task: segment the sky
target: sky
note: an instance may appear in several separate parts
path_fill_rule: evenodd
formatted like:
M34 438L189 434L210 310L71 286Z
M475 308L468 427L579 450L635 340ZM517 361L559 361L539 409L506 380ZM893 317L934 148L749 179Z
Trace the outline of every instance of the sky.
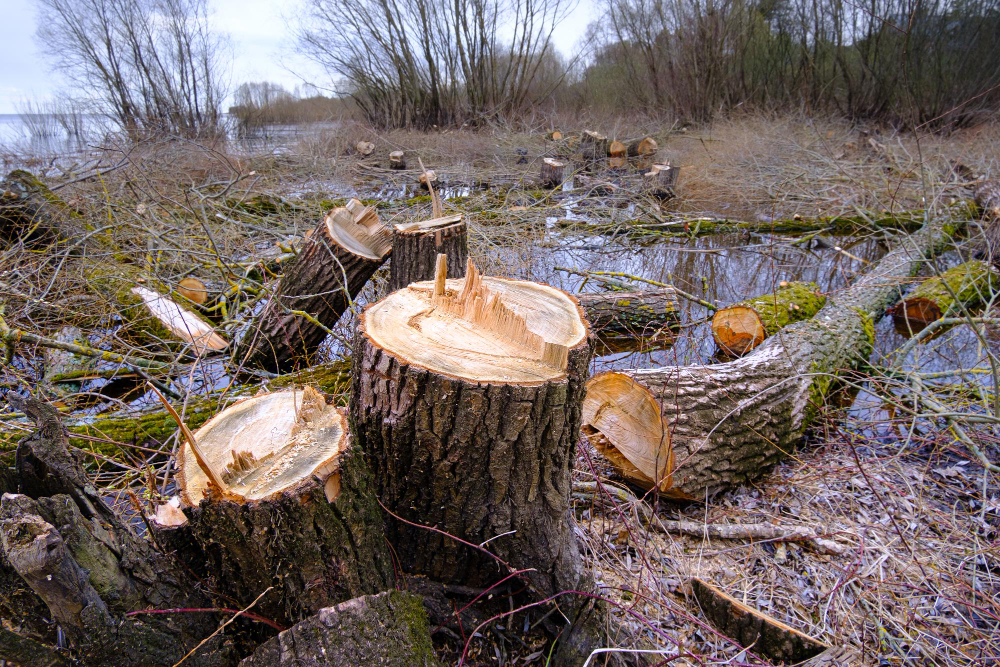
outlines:
M305 80L323 88L329 81L322 71L302 57L293 53L294 41L286 16L295 12L298 2L282 2L275 0L210 0L214 10L212 18L221 31L228 33L233 51L233 62L229 82L233 88L243 82L265 80L280 83L290 90ZM61 74L52 71L35 37L36 13L34 0L5 0L3 20L0 24L0 114L17 112L19 105L27 101L52 99L68 88ZM557 29L554 38L557 48L566 55L575 51L591 19L595 0L580 0L575 9Z

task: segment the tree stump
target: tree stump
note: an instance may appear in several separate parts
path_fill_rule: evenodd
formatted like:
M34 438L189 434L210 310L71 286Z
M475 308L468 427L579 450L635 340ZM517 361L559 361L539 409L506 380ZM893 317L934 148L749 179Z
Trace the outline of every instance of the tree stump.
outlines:
M919 331L935 320L958 313L963 307L976 311L991 301L997 290L1000 290L1000 275L985 261L972 260L923 281L899 303L889 310L899 328L904 331Z
M719 350L725 355L732 357L745 355L762 343L768 336L772 336L789 324L813 317L826 303L826 297L820 294L818 286L814 283L782 281L774 293L746 300L715 311L711 325L712 333Z
M629 157L641 157L653 155L657 152L658 148L657 142L651 136L647 136L640 139L635 140L629 143L627 147L627 153Z
M584 160L588 162L597 162L605 159L608 155L609 142L606 136L596 132L590 131L584 131L580 140L580 151Z
M625 144L619 141L615 140L608 144L609 167L617 169L625 168L627 161L627 148Z
M311 387L259 395L234 404L208 421L193 435L207 468L202 466L189 442L179 454L177 480L189 523L186 527L218 589L245 607L270 587L276 589L258 601L255 611L282 624L293 624L328 606L361 595L379 592L391 586L392 566L383 538L383 523L374 494L373 481L361 453L350 441L345 415ZM223 489L211 482L207 470L221 478Z
M418 182L421 187L429 190L432 184L436 183L438 180L438 176L434 170L424 170L418 177Z
M406 169L405 155L404 151L394 151L389 154L389 165L390 169L398 170L402 170Z
M395 225L390 273L389 290L395 291L415 282L434 279L437 254L447 254L448 274L456 277L464 274L468 254L467 225L461 213L423 221Z
M251 656L241 661L240 667L299 667L306 665L321 667L354 667L364 665L384 667L435 667L439 664L434 655L427 615L420 597L400 591L388 591L379 594L361 597L322 610L259 646Z
M652 197L662 200L669 200L676 196L675 189L679 168L671 166L667 164L653 164L650 169L643 177L643 190Z
M583 410L583 429L596 447L613 453L611 459L630 463L619 470L633 483L681 498L697 499L723 488L755 478L792 451L815 417L823 401L833 387L836 374L867 362L874 343L874 323L899 296L900 277L914 274L930 255L942 251L965 220L947 214L933 217L920 231L906 237L849 287L830 297L815 317L785 327L745 357L715 365L607 372L591 378Z
M301 363L306 366L326 335L325 329L334 325L375 272L390 255L392 247L392 232L381 223L374 208L364 206L355 198L344 207L333 209L312 233L295 258L289 263L270 300L244 336L236 353L236 360L272 371L286 371Z
M565 163L551 158L544 158L540 170L540 184L545 188L556 188L563 182Z
M525 575L541 596L579 587L583 576L578 549L569 518L569 493L585 381L590 355L586 323L578 304L564 292L541 284L481 276L470 262L465 279L445 281L443 271L434 282L413 284L368 307L360 318L352 364L351 422L358 445L370 459L382 503L395 516L387 519L387 534L403 569L442 581L477 586L493 584L513 569L535 568ZM456 541L455 537L475 545L489 541L488 547L506 566L476 548Z
M554 130L546 134L546 139L553 141L558 141L562 140L564 135L560 130Z
M356 144L356 150L358 154L364 157L371 156L374 152L376 147L374 143L366 141L361 141Z

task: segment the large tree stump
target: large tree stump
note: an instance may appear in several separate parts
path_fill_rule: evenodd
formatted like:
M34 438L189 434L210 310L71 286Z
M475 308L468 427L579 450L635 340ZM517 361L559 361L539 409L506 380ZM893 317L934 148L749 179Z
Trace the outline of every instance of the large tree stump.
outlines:
M395 225L390 273L389 290L395 291L415 282L434 279L437 254L446 254L449 276L463 276L468 256L467 225L461 213L422 221Z
M255 605L256 612L280 623L293 624L323 608L351 598L384 590L391 585L391 562L384 542L382 517L375 499L373 481L359 449L351 445L345 415L310 387L255 396L233 405L206 422L194 435L205 464L200 464L189 442L181 449L177 479L189 524L173 528L186 530L199 548L218 589L245 607L270 587L275 588ZM211 482L207 469L220 478L224 489Z
M874 342L874 323L898 297L901 279L915 273L928 255L943 249L953 234L964 225L965 220L939 214L919 231L903 240L854 284L832 296L814 318L787 326L745 357L722 364L601 373L590 380L584 407L583 427L595 445L625 459L646 478L646 487L656 486L664 493L683 498L704 498L705 493L752 479L789 454L805 433L839 372L866 363Z
M937 319L958 313L962 307L973 310L979 309L991 301L997 290L1000 290L1000 275L985 261L973 260L947 270L922 282L889 311L898 327L904 330L918 331Z
M434 667L439 664L434 655L426 612L419 597L400 591L388 591L379 594L361 597L322 610L262 644L252 655L241 662L239 667L298 667L305 665L320 667L354 667L364 665L387 667Z
M826 297L820 294L818 286L814 283L782 281L777 290L773 293L742 301L716 311L711 322L712 334L719 349L726 356L743 356L762 343L768 336L772 336L789 324L813 317L826 303Z
M272 297L241 342L236 355L237 360L272 371L285 371L300 363L306 366L326 336L326 329L334 325L375 272L390 255L392 247L392 232L381 223L375 210L352 198L345 207L333 209L317 227L292 262L287 267Z
M583 573L569 518L569 494L583 393L590 355L586 322L576 301L561 291L541 284L480 276L471 263L465 279L414 284L367 308L360 320L353 361L351 420L359 446L370 459L383 505L396 516L387 519L387 534L402 568L410 572L426 574L441 581L486 586L509 574L508 568L534 568L525 575L541 596L579 587ZM457 540L487 545L506 565Z

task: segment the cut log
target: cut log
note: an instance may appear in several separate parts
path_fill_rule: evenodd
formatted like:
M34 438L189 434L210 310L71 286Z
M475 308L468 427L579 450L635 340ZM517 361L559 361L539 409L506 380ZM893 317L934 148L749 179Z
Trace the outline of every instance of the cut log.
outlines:
M53 193L47 186L31 173L24 170L13 170L0 183L0 238L9 241L17 240L30 241L60 241L67 242L79 239L87 233L82 215Z
M933 216L923 229L905 238L849 287L830 297L816 317L787 326L745 357L722 364L608 372L590 379L582 420L595 445L613 448L644 475L648 489L655 483L663 493L683 498L704 498L707 493L755 478L793 450L816 415L838 372L866 363L874 342L874 323L899 296L899 281L919 270L928 255L943 250L967 219ZM632 478L633 483L643 485L642 479Z
M357 200L352 198L345 207L333 209L318 226L293 261L289 263L271 299L243 338L237 351L236 359L272 371L287 370L299 363L306 367L326 335L326 329L334 325L375 272L390 255L392 247L392 232L381 223L374 208L366 207Z
M564 135L561 131L557 130L553 130L546 135L546 138L551 141L558 141L562 140Z
M187 277L178 282L177 289L179 294L193 303L199 305L204 305L208 298L207 286L199 279L194 277Z
M439 664L434 654L427 614L419 597L402 591L387 591L380 594L361 597L322 610L259 646L251 656L241 661L240 667L300 667L304 665L319 667L353 667L361 665L377 665L381 667L435 667Z
M587 316L592 331L603 336L620 336L635 337L655 335L665 329L679 329L680 318L677 295L671 287L651 290L586 294L576 295Z
M173 665L218 626L209 614L134 614L143 610L212 607L203 589L186 571L136 535L103 500L77 460L69 452L64 430L55 409L37 401L9 395L11 402L37 423L38 430L20 443L17 453L17 475L21 494L5 493L0 501L0 561L7 563L28 585L62 629L76 660L86 665ZM234 657L224 637L209 640L191 659L197 665L226 664ZM31 611L31 602L3 619L6 627L26 624L23 616ZM0 653L0 659L16 659L11 655ZM0 642L0 651L10 643Z
M438 176L434 170L428 170L423 171L418 177L418 181L421 187L425 189L429 189L431 184L438 182Z
M559 186L564 180L564 173L565 163L551 158L544 158L540 170L540 182L543 188L554 188Z
M389 169L402 170L406 169L405 155L404 151L394 151L389 154Z
M608 155L609 142L606 136L592 131L584 131L580 140L580 151L584 160L591 162L596 162L605 159Z
M200 356L210 351L220 351L228 348L228 342L216 333L211 325L193 312L185 308L170 298L144 287L135 287L130 291L141 299L151 315L174 337L191 345L196 355Z
M677 182L679 167L673 167L668 164L653 164L650 169L643 177L643 191L653 197L662 200L668 200L676 197L675 188Z
M692 578L691 583L692 591L704 614L721 633L757 654L776 663L797 664L829 650L830 646L742 603L715 587L698 578Z
M627 148L625 144L617 140L613 140L608 145L609 167L619 169L625 167L627 162Z
M818 286L814 283L782 281L777 290L773 293L740 302L716 311L711 324L712 333L719 350L726 356L743 356L761 344L768 336L772 336L789 324L813 317L826 304L826 297L820 294Z
M641 157L654 155L658 149L658 143L651 137L647 136L640 139L635 140L629 143L627 147L627 154L631 157Z
M366 141L361 141L356 144L356 150L359 155L363 156L368 156L374 153L376 147L374 143Z
M402 569L444 581L475 586L490 585L510 572L480 550L455 540L484 544L512 569L533 568L526 576L541 596L580 587L583 574L576 540L569 521L569 495L582 396L590 355L586 322L576 301L562 291L541 284L481 276L470 262L465 279L413 284L368 307L360 318L352 364L351 422L358 445L371 460L381 502L396 517L387 518L387 535Z
M972 311L978 311L995 296L1000 287L1000 274L984 261L973 260L947 270L941 274L925 280L908 294L902 301L889 310L899 328L916 332L936 320L959 312L963 306Z
M224 489L216 488L188 442L179 454L177 479L189 524L185 529L200 548L218 589L245 607L269 587L276 589L258 602L254 611L279 623L293 624L328 606L359 596L378 592L391 586L391 562L384 542L382 521L374 494L373 483L360 451L351 445L345 414L311 387L259 395L234 404L205 423L194 435L208 468L221 476Z
M456 277L463 276L468 256L467 225L461 213L429 220L395 225L389 285L389 291L395 291L415 282L434 279L437 254L446 254L449 274Z

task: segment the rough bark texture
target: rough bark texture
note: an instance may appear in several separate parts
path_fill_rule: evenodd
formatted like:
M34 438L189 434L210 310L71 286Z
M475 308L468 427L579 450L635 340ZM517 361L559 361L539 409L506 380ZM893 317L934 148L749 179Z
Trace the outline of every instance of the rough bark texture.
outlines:
M628 156L633 157L647 156L655 154L658 149L658 143L651 137L647 136L636 140L629 143L627 147L627 152Z
M390 276L389 291L401 289L414 282L434 279L437 254L447 254L448 278L464 277L468 255L467 225L464 219L445 226L428 229L415 229L408 231L401 231L397 228L394 232L392 258L390 265Z
M933 276L925 280L910 292L903 301L892 308L890 312L900 325L909 325L920 328L940 318L958 312L963 306L974 311L980 308L990 301L993 295L1000 287L1000 274L991 269L991 265L983 261L973 260L947 270L937 276Z
M537 568L526 576L543 596L578 587L583 576L577 544L571 528L569 506L571 475L590 351L587 341L570 350L567 378L530 386L472 382L433 373L410 365L372 343L361 324L353 358L351 420L357 442L371 462L381 500L387 509L404 520L438 529L475 545L490 539L489 549L512 568ZM509 573L508 569L478 550L435 531L408 525L390 516L386 532L403 569L443 581L488 586Z
M698 578L694 578L691 582L694 595L706 616L724 635L734 640L744 647L750 647L754 653L776 662L795 664L813 657L827 650L829 646L741 603L723 592Z
M602 335L641 336L654 334L666 328L675 329L679 327L680 318L678 301L675 291L671 288L662 288L649 290L588 294L580 294L576 295L587 316L592 332Z
M849 287L831 296L823 309L812 319L788 326L745 357L722 364L625 371L620 373L647 390L660 407L662 425L657 426L669 441L675 463L665 483L668 493L681 497L704 498L706 492L751 480L790 452L801 439L838 372L866 363L874 341L874 321L884 314L887 307L899 299L901 285L920 268L925 257L944 248L966 219L944 216L933 219L922 230L906 238ZM590 421L603 410L601 405L584 406ZM591 386L600 381L600 374L591 380ZM585 424L599 429L599 424Z
M334 325L378 268L383 264L389 253L376 260L353 253L331 237L325 220L318 225L297 256L286 268L274 294L241 343L236 356L236 360L271 371L286 371L300 364L305 368L327 334L323 328L303 317L288 311L303 311L327 328Z
M540 168L540 184L545 188L554 188L559 186L564 180L564 175L565 163L549 158L544 159Z
M679 172L679 168L668 165L652 165L649 171L643 177L643 185L646 193L655 198L663 200L673 199L676 195L675 189Z
M392 169L401 170L406 169L405 153L402 151L394 151L389 154L389 167Z
M392 566L384 538L382 517L373 493L374 483L360 451L349 444L340 461L340 493L332 503L328 501L322 483L315 482L295 494L286 493L275 499L255 501L245 503L207 498L196 507L186 509L191 537L200 548L208 571L215 575L218 590L236 600L239 606L247 606L270 586L275 588L256 604L255 612L285 625L291 625L324 608L351 598L384 590L392 585Z
M240 667L300 667L307 665L330 667L354 667L360 665L388 667L435 667L439 664L434 655L427 616L419 597L401 591L388 591L379 594L355 598L333 607L325 608L261 645L252 655L241 662Z
M12 397L12 402L34 419L40 429L18 446L17 473L21 494L6 493L0 502L1 579L8 579L13 570L34 593L34 600L19 590L21 599L29 601L29 609L18 609L9 622L21 624L29 638L38 627L37 619L24 618L31 608L37 614L39 600L67 634L74 658L87 665L143 664L173 665L216 627L210 615L188 614L166 615L126 615L136 610L212 606L210 601L186 572L134 534L103 501L70 451L56 411L42 403ZM232 658L230 649L222 636L215 638L191 658L194 664L224 664ZM0 650L16 648L11 641L2 641ZM15 660L13 656L0 653L0 658Z
M581 136L580 141L580 150L583 160L590 162L595 162L607 158L610 143L606 136L590 131L584 131Z
M86 232L82 216L64 202L33 174L23 170L13 170L0 183L0 238L8 240L50 240L71 241L83 236Z

